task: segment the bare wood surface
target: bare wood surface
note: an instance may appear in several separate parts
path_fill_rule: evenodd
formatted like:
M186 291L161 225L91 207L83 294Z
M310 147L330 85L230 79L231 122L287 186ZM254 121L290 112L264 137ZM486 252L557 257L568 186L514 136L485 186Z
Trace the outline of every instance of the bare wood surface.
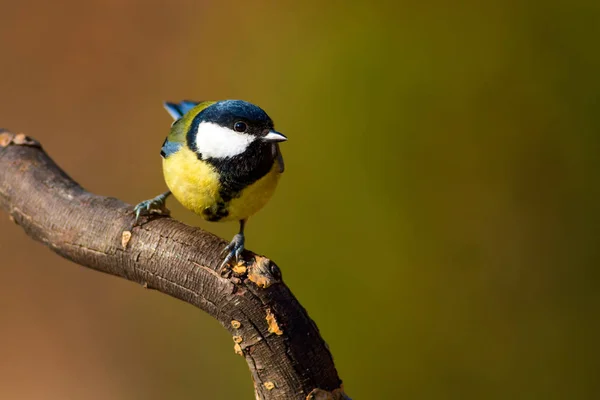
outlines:
M247 250L243 259L252 261L246 268L238 267L223 276L216 272L222 259L221 251L228 242L200 229L191 227L165 216L144 217L141 226L133 227L134 218L131 206L115 198L94 195L84 190L54 163L36 141L23 135L0 130L0 207L32 238L43 243L58 254L80 265L130 280L182 300L203 310L219 321L233 335L232 350L244 357L248 364L254 383L257 399L349 399L344 393L330 352L313 321L282 280L280 270L272 261Z

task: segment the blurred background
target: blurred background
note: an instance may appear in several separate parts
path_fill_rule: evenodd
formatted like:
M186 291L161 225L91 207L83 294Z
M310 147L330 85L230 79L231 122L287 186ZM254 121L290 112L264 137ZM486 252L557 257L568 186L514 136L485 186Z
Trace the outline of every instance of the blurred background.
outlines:
M282 146L287 168L274 199L248 224L248 247L277 261L286 281L318 325L331 349L348 394L357 399L592 399L600 398L598 337L600 244L600 73L600 3L596 1L389 2L161 1L1 1L2 33L0 40L0 126L38 138L52 158L88 190L135 203L164 191L159 150L172 122L160 103L164 100L239 98L255 102L267 111L290 140ZM0 399L253 399L252 383L245 362L234 353L230 335L216 322L197 309L134 284L71 264L29 238L0 212ZM229 239L237 230L236 224L207 224L171 200L173 216Z

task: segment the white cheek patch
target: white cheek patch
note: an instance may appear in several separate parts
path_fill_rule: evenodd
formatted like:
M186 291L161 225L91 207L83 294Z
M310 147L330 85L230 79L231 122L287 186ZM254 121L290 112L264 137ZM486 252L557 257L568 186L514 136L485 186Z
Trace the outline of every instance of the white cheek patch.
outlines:
M212 158L225 158L234 156L242 153L247 149L248 145L257 138L254 136L237 132L225 127L220 126L214 123L202 122L199 125L196 135L196 145L199 153L201 153L203 159Z

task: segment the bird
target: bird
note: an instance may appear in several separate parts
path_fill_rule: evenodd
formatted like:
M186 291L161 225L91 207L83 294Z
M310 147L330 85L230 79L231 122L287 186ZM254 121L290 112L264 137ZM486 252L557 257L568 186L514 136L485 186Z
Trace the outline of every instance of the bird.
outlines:
M173 119L170 131L161 148L161 152L164 180L169 190L151 199L140 202L134 208L136 225L141 215L146 215L155 210L163 210L168 197L172 195L186 208L208 221L216 222L239 221L239 231L223 250L224 259L220 266L221 270L234 260L238 263L243 262L241 258L245 243L244 229L247 219L263 208L272 196L285 167L279 143L287 140L286 136L275 130L273 121L262 108L243 100L198 101L184 100L180 102L163 102L164 107Z

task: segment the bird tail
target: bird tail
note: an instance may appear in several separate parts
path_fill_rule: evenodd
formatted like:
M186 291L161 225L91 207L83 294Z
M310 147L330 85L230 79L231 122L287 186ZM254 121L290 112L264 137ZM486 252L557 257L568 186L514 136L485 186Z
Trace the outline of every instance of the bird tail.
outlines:
M201 103L200 102L185 100L178 103L168 102L162 103L167 111L175 121L179 119L189 111L197 105Z

